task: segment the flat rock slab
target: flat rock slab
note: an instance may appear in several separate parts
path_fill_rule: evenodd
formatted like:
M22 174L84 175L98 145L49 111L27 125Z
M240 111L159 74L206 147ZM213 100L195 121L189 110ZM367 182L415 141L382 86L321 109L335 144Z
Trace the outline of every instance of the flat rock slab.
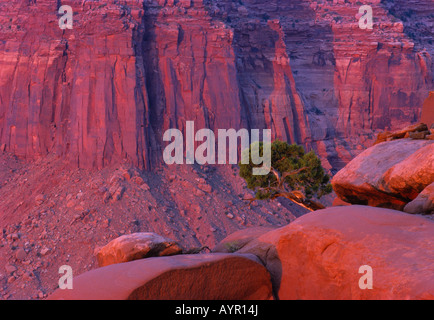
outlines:
M181 255L166 257L157 257L112 265L87 272L74 278L72 290L57 290L48 298L52 300L124 300L129 299L152 300L267 300L272 299L272 287L269 274L265 268L255 256L251 255L214 253L216 254Z
M335 207L310 213L296 220L287 226L265 234L243 247L238 253L253 253L259 257L271 274L276 296L281 299L434 299L434 222L421 216L412 215L388 209L359 206L348 206L346 207ZM364 274L359 273L360 266L369 265L373 272L373 289L362 290L359 286L360 279Z

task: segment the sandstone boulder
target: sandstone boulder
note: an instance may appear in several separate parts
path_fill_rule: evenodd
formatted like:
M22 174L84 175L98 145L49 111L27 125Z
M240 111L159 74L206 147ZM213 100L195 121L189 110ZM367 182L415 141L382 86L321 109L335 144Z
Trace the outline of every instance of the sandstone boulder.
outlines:
M391 208L401 210L407 203L416 198L423 189L434 181L434 142L430 140L419 140L401 139L378 144L366 150L354 159L334 176L332 180L333 188L339 198L350 203Z
M229 235L217 244L212 251L214 252L227 253L232 253L238 251L251 241L266 233L275 229L270 227L253 227L237 231Z
M176 255L182 253L182 248L174 241L165 238L154 233L135 233L133 234L125 235L113 240L105 246L97 250L97 258L99 266L101 267L113 264L126 262L150 257Z
M57 290L48 298L55 300L137 300L228 300L267 300L272 299L272 287L269 274L254 255L226 254L215 254L189 255L180 255L168 257L157 257L112 265L87 272L74 278L73 290Z
M432 183L421 192L417 197L417 198L412 201L405 206L404 209L405 212L415 214L434 214L434 183Z
M310 213L299 218L287 226L265 234L243 247L238 253L252 253L258 256L272 275L272 280L276 296L280 299L434 299L434 222L420 216L410 215L394 210L361 206L352 206L348 207L335 207ZM373 289L360 289L359 280L365 274L359 273L360 266L371 266L373 273Z
M415 199L419 193L429 185L434 182L434 144L431 140L428 145L424 146L409 156L404 160L388 169L382 178L383 178L380 189L385 192L397 194L406 199Z

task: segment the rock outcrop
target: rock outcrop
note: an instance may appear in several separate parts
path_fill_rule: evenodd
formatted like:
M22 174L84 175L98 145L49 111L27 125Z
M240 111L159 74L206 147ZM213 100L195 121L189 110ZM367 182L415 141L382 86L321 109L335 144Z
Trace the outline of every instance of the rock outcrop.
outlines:
M419 124L412 125L403 129L392 132L388 131L379 133L377 136L377 139L374 145L383 142L400 139L407 138L422 140L425 139L431 140L430 137L431 133L428 128L428 127L424 122Z
M429 96L425 101L422 108L421 120L423 123L427 123L430 126L434 125L434 91L433 91L431 92L430 92ZM434 132L431 133L434 134ZM430 128L433 129L434 129L434 128Z
M105 246L97 250L96 254L99 266L102 267L113 264L127 262L150 257L175 255L182 253L183 249L174 241L165 238L153 233L136 233L122 236L113 240Z
M434 222L429 219L388 209L359 206L330 208L310 213L281 228L267 232L257 229L247 229L228 237L232 241L239 239L242 243L235 253L217 253L148 258L99 268L74 277L74 290L57 290L49 299L76 299L81 300L110 299L123 300L127 299L154 300L166 299L177 300L218 299L223 300L278 299L285 300L328 299L434 299ZM225 248L228 242L226 238L216 247ZM372 278L367 280L370 276L366 270L372 271ZM364 287L371 282L371 287Z
M169 299L186 300L272 300L272 287L269 274L253 255L228 254L204 254L202 255L181 255L169 257L152 258L112 265L90 271L74 278L74 290L58 290L51 295L49 299L78 300L165 300Z
M380 143L366 150L354 159L333 177L332 182L333 189L342 200L354 204L361 204L399 209L403 209L407 203L415 199L424 188L434 182L434 142L430 140L399 139Z
M271 274L276 296L280 299L423 299L434 299L434 222L428 219L388 209L358 206L336 207L310 213L296 220L287 226L265 234L243 247L238 253L253 253L259 257ZM373 289L363 289L359 288L359 282L364 273L359 273L361 266L368 266L372 268Z
M434 182L426 187L414 200L409 203L404 207L404 211L408 213L417 214L434 214Z
M274 229L273 228L267 227L252 227L235 232L229 235L218 243L213 249L212 252L227 253L232 253L240 250L246 245L253 240L266 233Z
M339 169L372 143L374 130L396 130L419 120L422 103L434 85L432 56L434 49L429 43L433 36L431 25L432 4L431 0L417 1L395 1L391 3L384 1L366 1L362 3L373 7L375 24L372 31L359 29L357 17L361 3L357 1L285 1L274 0L266 2L251 0L238 4L228 0L208 1L209 9L235 29L235 53L241 58L238 69L242 81L241 92L250 105L261 111L261 102L256 100L270 86L265 84L267 72L261 67L268 65L261 57L262 50L250 50L253 41L258 42L255 32L259 27L263 38L265 21L278 21L284 37L284 41L298 95L307 114L307 125L299 121L299 125L307 128L306 138L310 146L321 156L324 166L333 171ZM405 19L393 14L399 11L414 13L411 23L417 25L411 33L404 27ZM423 17L423 24L428 26L418 31L419 21L418 16ZM268 114L268 102L265 96L264 114ZM272 105L271 111L279 109Z
M197 129L207 127L213 129L270 128L274 138L302 144L320 154L326 168L333 171L342 167L372 141L372 131L395 129L419 120L423 101L433 86L432 46L422 49L433 30L420 30L424 37L410 38L398 16L399 9L415 7L415 15L426 16L421 6L432 7L430 1L395 3L392 9L387 2L369 1L376 13L374 31L360 30L355 15L360 7L357 1L340 1L326 2L297 0L292 2L245 0L242 4L226 0L167 1L163 0L89 1L72 2L74 21L73 30L59 30L58 0L23 1L12 0L0 3L0 149L27 158L35 158L54 153L81 167L100 167L125 159L140 167L150 168L161 164L162 134L169 128L185 129L185 121L194 120Z
M53 152L81 167L101 167L111 162L126 159L139 166L146 167L148 159L147 153L148 147L144 142L148 140L148 101L145 82L141 40L144 30L142 25L143 11L140 1L126 1L128 7L119 4L82 1L70 3L74 13L73 30L59 30L58 21L60 17L57 13L60 2L55 0L29 1L16 0L1 4L0 59L1 74L0 81L0 144L5 144L5 150L22 157L35 158Z

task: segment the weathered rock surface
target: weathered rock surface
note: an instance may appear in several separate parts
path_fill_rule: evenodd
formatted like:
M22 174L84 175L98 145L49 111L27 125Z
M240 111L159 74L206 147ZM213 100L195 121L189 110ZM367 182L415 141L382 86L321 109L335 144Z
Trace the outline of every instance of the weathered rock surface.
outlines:
M333 200L332 205L333 206L348 206L352 204L349 203L344 201L338 197L337 197Z
M422 122L428 124L428 126L430 126L434 124L434 91L431 91L428 98L425 101L422 108L421 121Z
M238 230L258 226L283 226L308 211L288 201L279 201L255 203L249 208L243 199L253 197L252 193L245 190L245 181L239 177L239 170L237 166L194 167L190 166L168 166L161 171L133 173L137 170L128 165L122 166L114 165L102 170L85 170L71 167L68 163L52 155L37 161L26 161L7 154L0 154L0 274L8 263L16 265L18 278L6 287L0 284L0 299L40 299L38 291L51 295L59 278L59 262L72 266L75 276L98 267L98 262L95 256L95 248L104 246L121 235L142 232L154 232L168 239L176 240L185 249L196 249L205 246L212 248L229 234ZM105 201L105 194L117 183L126 188L120 201ZM198 196L191 190L197 190L205 184L212 186L212 193ZM28 256L21 262L16 260L16 253L19 248L25 249ZM42 204L36 205L35 198L43 193L45 199ZM119 181L118 177L124 175L128 170L132 179ZM51 253L43 256L39 253L45 247L51 249ZM134 179L139 176L143 178L144 184L139 186ZM34 273L31 279L26 279L28 271Z
M432 58L434 47L431 40L433 36L432 19L432 1L374 1L362 2L373 7L375 22L373 31L361 30L355 17L361 4L357 1L283 1L275 0L267 1L247 0L240 4L227 0L207 0L210 10L234 28L234 46L238 59L238 67L242 93L254 114L264 112L265 117L279 111L278 105L273 105L265 94L270 86L270 63L260 57L268 55L255 44L267 40L265 25L271 21L280 25L296 88L307 116L307 124L299 120L296 124L306 128L306 139L321 157L324 166L338 170L373 142L372 130L396 130L419 120L422 103L434 86L432 76L434 69ZM247 10L249 20L239 14L240 9ZM405 16L409 11L414 16L410 19ZM412 24L408 33L407 24ZM253 122L256 117L250 116ZM290 122L285 125L290 128Z
M434 183L432 183L423 190L414 200L409 203L404 207L404 211L408 213L417 214L434 214Z
M133 234L125 235L115 239L97 251L97 258L99 266L102 267L113 264L127 262L140 259L152 257L176 255L182 253L182 248L174 241L165 238L154 233L135 233Z
M398 139L409 138L421 140L426 138L426 136L430 134L428 126L424 123L417 124L411 125L403 129L392 132L388 131L379 133L377 136L377 139L374 145L384 142Z
M416 40L409 37L400 18L400 11L411 10L429 24L432 5L431 0L405 2L395 1L392 9L388 2L368 1L373 7L377 19L373 31L360 30L355 15L360 5L355 1L265 1L249 0L238 3L227 0L164 1L146 0L107 1L103 4L93 1L70 2L74 12L74 30L59 30L58 0L21 1L12 0L0 3L0 149L27 158L36 158L52 152L81 167L102 167L125 158L139 167L148 168L161 163L162 134L169 128L185 129L185 121L194 120L197 128L208 127L212 129L239 128L270 128L274 138L299 143L319 153L327 169L339 169L373 141L372 130L395 129L419 120L422 104L433 84L433 47L427 39L433 38L431 29L418 27Z
M265 300L272 299L272 288L269 274L253 255L227 254L218 254L188 255L181 255L170 257L164 257L144 259L121 264L117 264L90 271L74 278L74 290L57 290L48 298L52 299L83 300L124 300L128 299L151 300L164 300L168 299L183 300Z
M434 181L434 142L429 140L421 140L401 139L378 144L366 150L354 159L344 168L335 175L332 180L333 189L342 200L350 203L401 209L409 202L417 197L422 190Z
M272 275L274 290L279 299L434 299L434 222L428 219L388 209L359 206L329 208L305 215L287 226L265 234L243 247L238 253L252 253L258 256ZM359 274L359 267L369 265L373 271L373 289L360 290L359 281L363 274Z
M274 229L270 227L252 227L254 228L249 228L242 230L237 231L231 234L218 243L213 249L212 252L228 253L232 253L238 251L246 245L251 241L268 232Z

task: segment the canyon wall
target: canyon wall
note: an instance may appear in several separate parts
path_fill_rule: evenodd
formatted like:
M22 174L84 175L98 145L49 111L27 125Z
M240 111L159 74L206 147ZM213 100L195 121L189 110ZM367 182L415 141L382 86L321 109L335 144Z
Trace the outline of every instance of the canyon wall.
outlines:
M142 18L143 10L139 1L129 3L129 7L118 5L81 1L83 3L71 2L74 12L74 29L62 31L58 25L58 1L51 0L39 1L1 1L0 63L0 142L6 150L24 157L38 157L53 151L82 167L100 167L116 158L127 158L138 165L145 166L148 132L147 122L149 109L145 81L142 44L143 30Z
M413 10L410 16L421 17L420 24L433 26L432 0L417 1L367 1L374 8L374 30L360 30L356 16L360 5L355 1L310 1L246 0L241 3L227 0L126 0L94 1L13 0L0 2L0 148L21 157L34 158L53 152L81 167L102 167L111 162L127 159L139 167L151 168L162 164L163 132L171 127L185 130L185 121L194 120L196 129L207 127L215 130L229 128L272 129L272 137L303 145L319 154L325 167L334 172L370 144L377 130L394 129L419 120L423 102L433 88L432 29L417 27L415 20L402 18L409 15L405 8ZM73 30L59 30L57 9L63 4L72 5L74 12Z

